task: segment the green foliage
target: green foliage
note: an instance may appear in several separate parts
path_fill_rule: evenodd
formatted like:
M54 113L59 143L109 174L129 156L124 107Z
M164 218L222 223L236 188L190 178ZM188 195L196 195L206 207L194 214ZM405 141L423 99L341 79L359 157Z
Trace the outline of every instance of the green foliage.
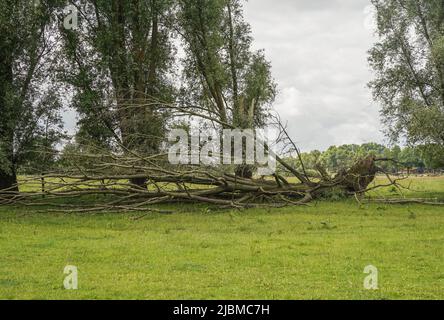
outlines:
M444 168L444 147L439 145L427 145L423 146L419 146L418 148L424 163L427 168L437 169L440 168Z
M100 149L91 144L67 143L64 147L60 154L59 158L57 160L57 166L62 170L68 170L71 168L83 168L86 170L93 168L96 162L94 158L87 156L90 155L95 155L100 154Z
M0 0L0 148L0 189L14 184L16 179L15 175L18 167L33 159L33 153L37 144L43 140L48 142L47 147L52 148L60 138L60 126L61 122L58 112L60 108L60 91L54 76L56 68L55 56L57 55L55 43L57 39L53 35L56 27L54 12L60 1L41 1L39 6L30 5L30 1L20 0L16 1Z
M390 135L393 140L397 140L401 137L405 137L411 144L433 144L444 145L444 7L441 0L408 0L404 1L390 0L371 0L377 12L377 31L380 41L369 51L369 61L376 74L375 80L370 83L375 99L381 103L382 107L381 113Z
M415 147L407 147L401 148L396 145L390 148L376 143L366 143L361 145L350 145L332 146L323 152L317 150L301 154L307 173L311 176L315 177L320 175L317 168L319 165L327 170L330 174L334 174L349 168L357 161L370 155L374 155L377 158L395 160L377 163L385 172L396 172L399 170L407 168L417 168L431 170L440 169L444 169L444 149L438 145L422 145ZM293 158L285 160L301 171L302 169L301 165L298 159Z
M3 150L3 149L0 145L0 171L1 171L7 174L10 174L10 163L6 154Z
M276 86L271 76L270 63L266 60L262 51L254 52L251 48L252 38L249 24L244 21L242 4L242 0L179 0L178 5L177 22L181 31L182 39L185 45L186 55L184 59L185 71L185 84L182 89L183 96L182 103L187 106L194 105L200 106L220 121L242 128L253 128L263 126L266 121L265 117L268 107L274 100L276 92Z
M173 87L171 80L174 51L171 36L170 16L172 9L172 0L160 0L112 1L107 0L91 1L72 1L79 7L80 15L85 18L79 20L79 28L75 30L68 30L61 28L64 44L64 56L67 62L64 69L60 74L61 79L75 90L73 105L80 115L78 139L83 140L92 140L103 146L111 146L117 133L126 147L141 152L157 152L165 130L165 113L158 110L154 101L173 102Z
M343 199L349 198L349 196L345 190L342 188L334 187L332 188L327 189L322 193L321 198L321 199L333 201L345 200Z
M405 164L405 166L410 167L424 167L424 164L421 158L420 154L419 149L410 147L405 147L402 151L399 156L398 160Z

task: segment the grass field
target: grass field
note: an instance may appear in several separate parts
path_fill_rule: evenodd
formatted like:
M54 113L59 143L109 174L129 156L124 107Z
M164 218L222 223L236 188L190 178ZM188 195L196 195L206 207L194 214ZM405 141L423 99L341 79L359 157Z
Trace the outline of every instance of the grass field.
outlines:
M138 214L69 215L42 213L28 208L0 207L0 299L284 299L444 299L444 207L413 205L359 204L351 200L321 201L306 207L296 207L280 209L213 212L204 206L176 206L176 213L169 215L153 214L136 221L131 218ZM414 178L408 181L417 192L407 191L406 197L437 197L444 201L444 178ZM78 268L79 290L63 289L63 270L66 265L74 265ZM368 265L377 266L379 274L379 290L364 290L364 268ZM395 195L395 189L387 188L372 195L377 197Z

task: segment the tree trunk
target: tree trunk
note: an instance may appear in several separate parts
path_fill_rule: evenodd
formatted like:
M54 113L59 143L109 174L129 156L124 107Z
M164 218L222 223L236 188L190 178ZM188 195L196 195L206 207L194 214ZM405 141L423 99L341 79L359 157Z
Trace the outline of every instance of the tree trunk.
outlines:
M11 191L18 191L17 178L15 170L13 170L10 172L6 172L2 170L0 170L0 191L4 190Z
M365 158L360 160L349 169L349 170L341 172L334 178L334 181L340 183L338 184L347 190L347 191L352 192L362 192L373 182L377 172L378 172L378 168L376 165L374 156L369 156Z

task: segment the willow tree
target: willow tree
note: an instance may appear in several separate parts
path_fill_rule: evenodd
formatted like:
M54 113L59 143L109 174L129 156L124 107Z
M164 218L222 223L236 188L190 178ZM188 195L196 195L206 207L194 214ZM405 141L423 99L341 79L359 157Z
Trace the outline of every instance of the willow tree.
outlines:
M53 15L56 5L56 1L42 1L34 6L30 1L20 0L0 0L0 189L17 189L17 168L26 158L30 151L43 136L49 137L53 143L56 139L60 119L57 113L59 107L57 91L53 86L54 59L54 37L49 36L54 30L54 22Z
M170 30L166 22L171 5L171 0L133 0L129 1L109 0L79 1L72 1L79 14L79 27L70 29L62 28L65 41L65 53L68 58L68 72L64 72L64 80L71 84L75 90L74 104L81 117L80 124L80 132L96 141L106 144L117 135L126 149L144 153L153 153L158 151L164 130L164 115L150 102L155 101L171 100L172 86L168 78L172 57L172 46L169 37Z
M243 20L242 0L178 0L177 28L184 42L186 55L184 59L185 81L184 91L185 105L193 104L199 106L199 110L233 127L241 129L251 129L263 127L266 123L267 107L272 103L275 97L276 87L271 75L270 66L262 51L255 51L251 49L252 42L251 29L248 23ZM244 176L251 177L253 171L247 166L239 166L237 174Z
M370 51L369 61L376 73L376 79L369 84L373 90L374 96L382 105L382 116L389 129L392 138L397 139L404 136L410 143L444 145L444 0L373 0L372 2L376 10L377 22L377 33L380 39Z

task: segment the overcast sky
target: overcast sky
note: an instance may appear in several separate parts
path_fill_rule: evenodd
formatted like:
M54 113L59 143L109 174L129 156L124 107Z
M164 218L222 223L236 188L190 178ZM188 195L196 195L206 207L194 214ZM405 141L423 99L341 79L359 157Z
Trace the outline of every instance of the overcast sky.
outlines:
M266 55L272 64L272 70L280 91L275 106L284 120L288 121L289 131L302 150L324 149L333 144L376 142L384 142L377 104L372 102L370 90L365 86L372 77L367 61L367 52L375 41L373 36L370 0L249 0L245 6L246 19L251 25L255 41L253 46L257 49L265 49Z
M288 124L289 132L303 151L318 149L323 150L334 144L338 145L347 143L384 142L377 104L372 101L370 92L366 85L372 77L367 61L367 52L375 41L373 37L370 0L249 0L245 5L246 20L251 24L254 38L254 48L265 49L267 58L271 61L273 74L279 86L279 93L274 107ZM64 116L67 128L72 133L75 126L75 113L67 111Z

